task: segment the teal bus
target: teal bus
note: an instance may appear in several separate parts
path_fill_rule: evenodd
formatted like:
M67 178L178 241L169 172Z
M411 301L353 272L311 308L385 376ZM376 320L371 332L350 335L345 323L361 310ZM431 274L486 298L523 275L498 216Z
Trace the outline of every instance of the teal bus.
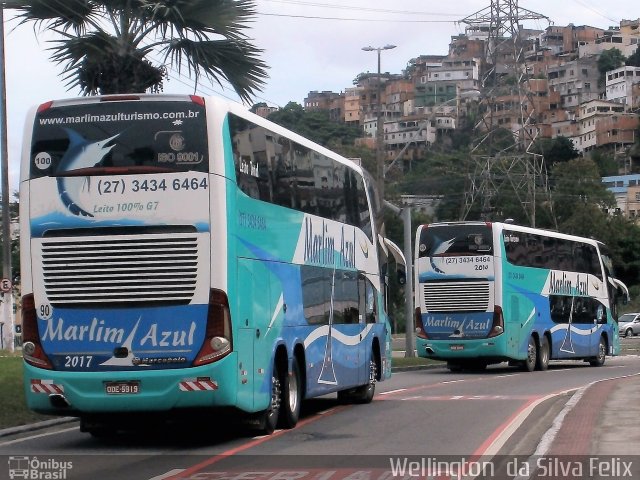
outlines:
M468 222L422 224L417 230L415 254L415 290L417 351L419 356L447 361L450 371L465 369L482 370L489 364L504 362L519 365L528 371L548 369L550 359L582 359L596 366L604 365L606 355L616 355L620 349L617 321L617 303L628 298L628 289L614 276L610 254L603 244L595 240L506 223Z
M399 258L397 246L380 236L375 220L373 183L360 166L229 101L185 95L115 95L51 101L34 108L27 117L21 167L20 199L24 377L28 407L40 413L80 417L81 430L100 436L125 427L142 412L220 411L226 407L242 413L266 432L296 426L302 399L337 392L339 398L357 402L371 402L376 383L391 376L391 337L385 304L387 259Z

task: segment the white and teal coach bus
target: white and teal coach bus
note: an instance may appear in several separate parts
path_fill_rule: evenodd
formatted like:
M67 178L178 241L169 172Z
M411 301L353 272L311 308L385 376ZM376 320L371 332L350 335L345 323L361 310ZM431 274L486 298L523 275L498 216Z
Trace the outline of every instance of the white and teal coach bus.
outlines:
M164 412L229 407L247 414L266 431L297 424L302 399L337 392L340 398L364 403L372 400L375 383L390 376L391 346L389 324L385 306L386 257L402 258L395 245L379 236L374 217L372 183L358 165L252 113L239 105L214 98L183 95L122 95L51 101L33 109L27 118L21 169L20 200L23 328L26 396L29 408L42 413L80 416L82 429L96 435L108 433L140 412Z
M595 240L506 223L455 222L423 225L417 229L415 256L415 291L417 351L419 356L447 361L450 370L483 369L489 364L507 361L513 364L519 364L527 370L547 370L550 359L582 359L596 366L604 365L606 355L617 355L619 347L616 304L628 297L628 290L613 274L611 258L603 244Z

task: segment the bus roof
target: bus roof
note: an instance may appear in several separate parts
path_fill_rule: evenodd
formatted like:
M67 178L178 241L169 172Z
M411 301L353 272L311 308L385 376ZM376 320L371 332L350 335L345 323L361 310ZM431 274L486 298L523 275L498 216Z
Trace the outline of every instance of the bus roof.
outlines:
M285 136L301 145L312 149L347 166L357 172L362 176L366 176L363 169L354 162L300 135L249 111L246 106L230 100L213 96L206 97L184 94L137 94L121 94L75 97L53 100L40 104L36 109L85 104L97 104L105 102L132 101L174 101L197 102L202 99L207 103L213 103L225 110L281 135Z
M500 230L506 229L526 233L534 233L568 240L596 245L605 245L601 241L591 238L562 233L557 231L546 229L537 228L519 225L514 223L502 222L468 221L455 221L451 222L436 222L419 226L428 228L449 226L464 225L480 225L484 224Z

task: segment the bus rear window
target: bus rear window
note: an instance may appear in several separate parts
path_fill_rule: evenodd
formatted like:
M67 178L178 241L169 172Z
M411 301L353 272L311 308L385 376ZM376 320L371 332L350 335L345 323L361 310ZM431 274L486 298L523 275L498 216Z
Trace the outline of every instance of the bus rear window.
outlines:
M30 177L57 176L77 172L115 168L122 173L129 171L133 173L161 171L177 172L186 171L208 172L208 154L205 111L203 106L191 102L169 101L156 102L148 101L133 101L64 105L43 110L36 115L32 139Z
M445 225L431 226L424 228L421 233L418 249L419 257L448 256L475 255L491 255L493 251L493 244L491 227L485 224L479 224L467 225Z

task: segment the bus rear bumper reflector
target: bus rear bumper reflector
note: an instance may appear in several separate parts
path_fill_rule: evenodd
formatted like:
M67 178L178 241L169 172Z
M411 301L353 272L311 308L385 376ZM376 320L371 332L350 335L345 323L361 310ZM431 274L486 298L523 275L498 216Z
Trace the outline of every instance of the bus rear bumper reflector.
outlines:
M62 395L64 392L64 386L55 384L52 380L32 379L30 385L32 393L55 394Z
M186 392L199 391L214 391L218 389L218 383L210 378L199 378L195 379L185 379L179 383L179 389Z

